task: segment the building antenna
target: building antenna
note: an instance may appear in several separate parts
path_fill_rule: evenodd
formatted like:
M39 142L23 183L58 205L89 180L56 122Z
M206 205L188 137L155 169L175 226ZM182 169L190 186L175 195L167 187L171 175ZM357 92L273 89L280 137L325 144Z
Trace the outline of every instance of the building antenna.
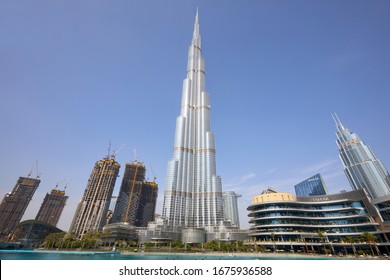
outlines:
M333 116L333 113L332 116L337 126L339 126L343 128L343 126L341 122L336 113L335 112Z

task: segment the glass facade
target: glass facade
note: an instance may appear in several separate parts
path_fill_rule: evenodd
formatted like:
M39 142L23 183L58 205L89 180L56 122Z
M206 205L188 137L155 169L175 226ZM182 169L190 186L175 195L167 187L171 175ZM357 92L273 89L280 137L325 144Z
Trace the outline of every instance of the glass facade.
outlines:
M385 196L380 198L375 199L372 201L375 205L381 217L383 222L384 222L385 226L390 226L390 194L389 196Z
M228 191L230 192L223 192L223 204L224 218L225 220L230 221L231 225L236 227L238 228L240 227L238 209L238 198L242 196L240 195L239 195L232 191Z
M264 241L269 240L271 235L273 235L280 240L289 242L303 240L318 241L320 231L329 242L338 242L343 238L350 236L359 236L364 232L377 232L379 228L379 224L375 222L373 217L377 215L375 209L370 203L364 190L354 191L332 195L305 197L298 197L293 201L281 200L283 199L257 203L253 203L262 199L251 199L253 204L248 207L251 227L249 236L258 241Z
M317 174L301 182L294 186L295 192L297 196L310 196L325 195L327 194L327 190L324 182L321 175Z
M364 188L367 191L371 198L379 198L390 194L390 175L381 162L375 156L369 147L363 143L359 137L349 129L344 127L336 115L335 119L337 128L336 136L337 134L337 144L339 148L340 157L343 164L345 173L353 189L355 190Z
M210 131L210 99L205 87L205 64L202 54L198 18L196 13L193 36L188 52L187 75L183 82L181 109L180 115L176 118L176 125L173 155L168 164L162 215L171 229L178 229L183 227L212 229L219 226L224 219L223 209L222 186L221 178L216 174L216 154L214 134Z
M35 220L27 220L22 222L18 225L14 235L12 241L19 242L24 245L24 248L35 248L41 245L44 241L47 236L52 233L59 233L64 232L53 225L41 221Z

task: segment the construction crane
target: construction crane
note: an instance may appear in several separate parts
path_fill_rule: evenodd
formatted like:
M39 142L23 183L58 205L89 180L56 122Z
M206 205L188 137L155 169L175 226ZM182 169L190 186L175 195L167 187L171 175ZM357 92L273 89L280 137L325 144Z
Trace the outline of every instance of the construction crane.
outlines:
M39 172L38 167L38 161L36 160L30 169L28 174L27 177L28 178L30 177L33 171L34 165L36 168L36 178L39 179L41 175Z
M152 165L150 165L151 170L153 177L153 183L156 183L156 177L152 167Z
M117 151L113 150L113 152L111 156L112 160L113 159L114 161L116 156L125 145L124 143Z

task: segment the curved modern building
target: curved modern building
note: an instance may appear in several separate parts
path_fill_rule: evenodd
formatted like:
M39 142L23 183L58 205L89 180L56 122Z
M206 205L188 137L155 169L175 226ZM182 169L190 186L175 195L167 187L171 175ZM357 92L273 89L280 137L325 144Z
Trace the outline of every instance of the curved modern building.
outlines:
M376 209L370 202L365 191L361 189L349 192L329 195L297 197L292 194L275 192L277 191L269 189L260 195L253 197L252 203L248 208L251 226L249 237L252 243L270 247L276 246L280 249L287 250L317 251L324 242L332 243L332 250L336 250L335 247L343 247L342 241L351 238L360 238L364 232L375 234L380 242L388 242L390 237L389 233L380 232L380 226Z
M47 236L52 233L59 233L64 232L52 224L37 220L26 220L20 223L19 223L15 231L12 241L17 242L23 245L23 248L35 248L41 246Z

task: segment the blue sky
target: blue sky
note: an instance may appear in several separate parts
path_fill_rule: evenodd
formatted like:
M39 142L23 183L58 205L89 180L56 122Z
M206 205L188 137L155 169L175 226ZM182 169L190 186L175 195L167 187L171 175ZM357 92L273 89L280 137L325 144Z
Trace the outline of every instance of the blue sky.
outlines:
M272 1L238 0L190 1L174 0L162 1L140 0L134 1L16 1L0 0L0 153L1 157L0 180L0 196L11 191L18 177L26 176L37 159L42 181L23 219L34 218L45 195L59 182L68 184L67 193L70 197L59 224L60 229L68 230L78 202L82 196L94 163L106 155L109 141L114 149L126 144L117 156L123 174L125 163L137 157L145 163L149 180L155 175L160 188L156 212L161 213L167 163L172 155L176 116L180 113L182 82L186 74L187 52L191 39L195 14L198 5L203 54L206 64L206 87L211 99L211 127L216 136L217 172L222 178L224 191L232 190L243 195L239 200L242 227L248 227L247 208L251 198L269 186L292 193L295 184L317 173L321 173L330 192L350 189L339 159L332 113L336 112L345 126L356 132L372 149L386 167L390 167L389 95L390 91L390 1ZM114 193L118 192L121 179L119 176Z

